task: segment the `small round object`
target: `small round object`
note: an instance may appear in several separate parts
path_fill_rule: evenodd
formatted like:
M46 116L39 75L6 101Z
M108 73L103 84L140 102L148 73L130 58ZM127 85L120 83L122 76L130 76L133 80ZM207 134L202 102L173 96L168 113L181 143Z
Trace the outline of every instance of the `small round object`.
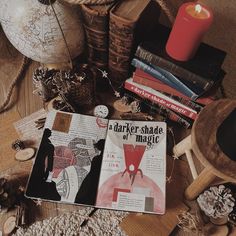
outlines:
M101 118L106 118L108 116L109 112L109 110L107 106L103 105L97 105L94 109L94 116Z
M15 159L19 161L25 161L30 159L34 156L35 152L35 149L33 148L25 148L25 149L18 151L15 155Z
M3 228L3 233L6 235L8 235L12 233L16 227L16 218L15 216L11 216L9 217L8 217L4 223Z

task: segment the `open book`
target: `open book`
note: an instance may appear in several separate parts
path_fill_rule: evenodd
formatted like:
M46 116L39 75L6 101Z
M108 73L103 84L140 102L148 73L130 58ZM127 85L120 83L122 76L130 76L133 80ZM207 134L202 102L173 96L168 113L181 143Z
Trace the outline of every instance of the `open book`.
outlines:
M149 121L108 120L92 116L55 111L48 112L43 135L27 185L26 196L32 198L60 202L95 206L96 207L139 212L145 212L157 214L164 214L165 210L166 155L166 126L165 122Z

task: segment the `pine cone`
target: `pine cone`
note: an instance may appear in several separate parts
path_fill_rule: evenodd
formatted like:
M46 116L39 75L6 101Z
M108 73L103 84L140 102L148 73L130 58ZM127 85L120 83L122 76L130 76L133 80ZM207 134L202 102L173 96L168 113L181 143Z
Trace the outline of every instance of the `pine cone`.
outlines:
M44 68L40 67L36 69L33 74L33 82L36 88L36 91L39 96L45 101L47 101L53 98L58 94L58 90L56 85L53 82L53 78L56 72L54 69L50 70L48 68Z
M229 214L233 209L235 202L235 200L232 194L230 189L224 187L226 186L222 185L221 185L217 187L211 187L207 190L200 194L197 200L199 207L203 210L206 215L215 218L220 218Z
M0 178L0 210L6 208L11 208L15 203L16 202L16 198L14 194L13 195L13 190L10 185L5 178Z
M95 80L94 75L90 69L86 67L82 67L69 71L63 71L57 72L53 80L57 87L60 92L60 95L64 96L69 103L73 106L86 106L91 105L94 103L95 99Z

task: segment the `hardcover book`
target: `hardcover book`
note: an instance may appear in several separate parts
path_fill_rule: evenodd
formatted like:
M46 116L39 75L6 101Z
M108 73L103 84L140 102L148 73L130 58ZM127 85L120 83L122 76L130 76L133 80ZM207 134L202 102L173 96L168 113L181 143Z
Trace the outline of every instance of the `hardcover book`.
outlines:
M158 68L158 69L152 65L150 65L136 58L134 58L131 63L134 67L140 69L149 74L153 77L159 80L182 93L193 100L196 100L203 92L204 94L204 89L197 87L197 90L194 86L194 90L181 81L181 80L169 72L167 71L162 70L164 69Z
M109 120L91 116L56 111L52 111L48 113L42 138L28 182L26 192L26 196L31 198L59 202L83 205L89 205L97 207L138 212L144 212L156 214L163 214L165 210L166 154L166 123L154 121L139 121Z
M161 90L159 85L158 89L153 88L153 86L149 86L145 79L144 78L145 82L142 82L142 79L140 84L139 81L140 77L137 77L133 75L132 80L133 78L133 82L143 85L144 85L158 91L159 92L171 98L172 98L177 101L195 110L198 112L203 108L203 106L197 103L196 103L188 98L185 98L181 96L179 96L169 92ZM152 80L151 83L153 82Z
M198 111L194 110L193 108L189 107L162 93L149 87L133 82L132 78L130 78L126 80L124 84L124 88L140 96L153 102L154 103L161 105L174 111L189 118L194 120L196 119L198 115Z
M140 84L150 87L156 90L161 91L177 96L181 97L187 100L187 99L191 99L190 98L177 90L162 82L156 78L145 72L137 68L133 74L133 81ZM205 105L209 104L215 100L214 96L205 96L203 97L199 97L194 101L200 104Z
M135 56L139 58L147 63L151 65L157 66L169 72L186 80L207 90L216 82L220 79L218 75L221 73L221 67L224 61L226 54L224 51L216 48L204 43L201 44L193 58L186 62L177 61L168 56L165 50L165 46L170 32L170 30L167 26L159 25L159 27L155 34L156 40L142 42L137 49Z
M153 102L147 99L145 99L132 92L128 90L124 89L124 95L123 95L130 103L134 101L138 102L140 105L140 111L144 113L146 113L152 116L158 115L162 116L167 123L167 126L169 121L177 123L182 127L186 128L187 129L191 127L193 123L193 120L190 119L177 113L170 109L159 104Z
M91 5L81 4L81 8L83 19L87 42L87 46L88 62L100 68L107 68L108 62L108 55L109 21L109 12L114 3L108 3L110 4L96 5Z
M137 46L141 41L150 39L158 24L159 17L160 13L160 8L158 4L154 1L150 0L121 0L112 8L110 12L109 31L109 72L115 86L121 85L128 77L130 70L130 62L136 50Z

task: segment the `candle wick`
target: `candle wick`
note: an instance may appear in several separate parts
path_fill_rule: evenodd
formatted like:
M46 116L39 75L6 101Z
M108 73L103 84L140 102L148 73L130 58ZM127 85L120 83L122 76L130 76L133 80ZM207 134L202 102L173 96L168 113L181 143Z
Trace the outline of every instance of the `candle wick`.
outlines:
M200 13L202 9L201 5L199 4L198 3L195 7L195 11L196 13Z

